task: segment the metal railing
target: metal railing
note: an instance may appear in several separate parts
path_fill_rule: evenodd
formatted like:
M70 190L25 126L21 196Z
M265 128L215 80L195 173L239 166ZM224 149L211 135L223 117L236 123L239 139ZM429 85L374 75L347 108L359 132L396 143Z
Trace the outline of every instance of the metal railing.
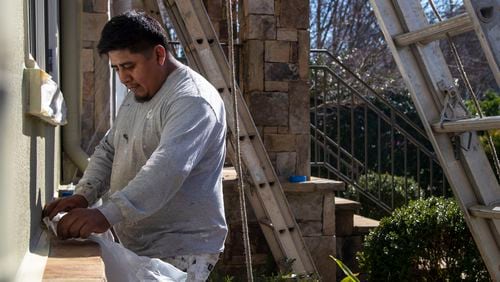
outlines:
M406 113L387 97L377 92L327 50L311 50L311 62L321 62L310 66L312 87L310 92L311 106L311 163L313 175L344 181L348 185L344 196L361 201L365 213L375 216L388 213L412 199L434 195L447 195L451 193L442 170L424 131L419 123L418 115L414 114L415 122L411 119L412 112L410 108ZM392 99L404 99L408 102L408 96L399 96Z

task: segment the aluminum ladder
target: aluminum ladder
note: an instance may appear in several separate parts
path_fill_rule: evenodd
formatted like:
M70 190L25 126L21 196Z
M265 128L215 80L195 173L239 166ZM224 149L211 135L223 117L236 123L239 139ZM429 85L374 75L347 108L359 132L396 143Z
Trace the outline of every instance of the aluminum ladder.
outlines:
M300 277L319 277L316 268L292 213L280 183L267 154L252 118L239 89L237 88L238 105L240 134L239 138L244 171L246 181L251 183L251 187L245 191L274 257L278 265L282 271L290 270ZM236 132L234 127L233 96L230 89L230 68L204 6L202 0L163 0L171 21L183 46L190 66L209 80L218 90L224 101L230 133ZM228 154L235 165L234 143L228 147Z
M435 24L429 24L419 1L395 0L370 0L380 27L406 84L411 93L414 104L447 178L464 214L466 221L493 281L500 281L500 189L498 181L478 140L477 131L500 128L500 116L480 118L470 118L461 101L443 54L436 40L474 30L477 35L498 84L500 85L500 0L465 0L466 13Z

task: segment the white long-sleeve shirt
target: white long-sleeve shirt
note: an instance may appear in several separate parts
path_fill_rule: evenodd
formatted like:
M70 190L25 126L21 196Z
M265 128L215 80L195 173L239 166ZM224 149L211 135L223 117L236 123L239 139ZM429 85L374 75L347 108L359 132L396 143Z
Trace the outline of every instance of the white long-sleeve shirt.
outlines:
M224 213L222 190L222 171L225 155L226 122L223 102L215 88L201 76L187 67L181 67L171 73L155 96L150 101L141 103L135 101L133 94L129 94L123 102L113 126L97 147L81 180L77 186L76 193L84 196L92 204L109 190L109 199L99 209L114 228L123 245L140 255L161 258L178 255L217 253L222 251L227 230Z

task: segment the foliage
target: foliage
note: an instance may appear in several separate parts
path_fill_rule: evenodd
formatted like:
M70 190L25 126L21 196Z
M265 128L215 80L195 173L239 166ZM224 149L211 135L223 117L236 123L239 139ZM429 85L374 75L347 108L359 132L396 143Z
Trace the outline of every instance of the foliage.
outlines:
M363 252L357 254L361 269L367 273L370 281L458 281L462 280L475 281L489 281L488 274L464 221L462 214L457 204L451 199L432 197L427 199L414 201L407 206L396 210L391 216L381 220L380 225L365 238Z
M481 101L479 101L480 108L485 116L496 116L500 115L500 94L490 89L485 92ZM492 139L497 153L497 157L499 157L500 151L500 129L498 129L489 131L490 135ZM480 141L484 149L489 160L492 162L493 158L493 154L492 149L488 144L487 136L484 134L480 134ZM468 100L466 103L467 109L468 107L470 113L474 116L478 115L477 111L472 101Z
M379 197L384 203L389 203L389 206L400 207L406 204L409 200L416 199L424 196L425 191L419 187L415 180L409 177L405 178L400 176L393 176L387 173L378 174L374 172L370 172L359 177L358 184L368 192ZM368 198L360 197L359 201L362 207L361 212L362 215L370 218L379 219L387 215L387 213L382 210ZM344 195L346 198L356 198L356 192L352 189L347 190ZM392 187L394 182L394 190Z
M500 94L495 92L491 88L484 93L483 97L479 103L480 106L482 111L485 116L493 116L500 115ZM466 101L466 105L472 115L477 116L477 111L472 101L470 100Z
M360 274L353 274L351 270L340 260L330 255L329 257L337 263L337 264L342 270L346 276L346 277L341 280L341 282L360 282L360 280L356 277Z

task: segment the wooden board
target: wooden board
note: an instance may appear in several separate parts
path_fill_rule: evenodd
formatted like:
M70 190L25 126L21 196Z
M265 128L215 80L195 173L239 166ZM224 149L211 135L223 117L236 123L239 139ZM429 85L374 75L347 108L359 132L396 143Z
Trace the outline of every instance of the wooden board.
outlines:
M107 281L105 275L104 262L102 261L100 248L98 244L91 241L62 240L52 237L50 245L50 250L42 281L48 282L49 281Z

